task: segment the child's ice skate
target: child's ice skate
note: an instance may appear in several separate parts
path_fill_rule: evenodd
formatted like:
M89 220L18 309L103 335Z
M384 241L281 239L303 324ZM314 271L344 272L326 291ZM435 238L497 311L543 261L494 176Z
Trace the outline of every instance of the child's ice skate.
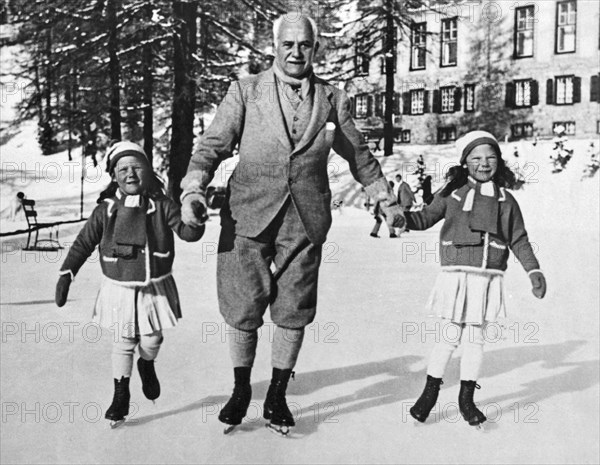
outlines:
M109 420L111 428L114 429L120 426L125 422L125 418L129 413L129 405L130 397L129 384L130 378L121 377L121 380L114 379L114 394L112 403L108 410L106 411L105 418Z
M285 395L289 379L293 374L291 369L281 370L273 367L273 374L264 405L263 417L270 421L265 425L270 431L282 437L287 437L290 432L290 428L295 426L295 421L287 405Z
M229 434L241 423L247 412L251 400L252 392L250 382L251 367L234 367L235 384L233 392L230 399L220 412L218 419L227 425L224 430L224 434Z
M154 403L156 399L160 396L161 391L160 388L160 384L157 378L154 366L154 360L146 360L140 357L138 360L137 365L142 383L142 389L145 396Z
M411 415L418 423L414 423L417 426L425 422L437 401L440 387L443 382L441 378L435 378L427 374L427 382L421 395L414 405L409 411Z
M480 389L480 386L474 381L467 381L461 380L461 387L458 400L459 406L459 410L462 416L471 426L475 426L480 431L485 431L483 424L487 419L483 413L477 408L473 400L474 393L475 389Z

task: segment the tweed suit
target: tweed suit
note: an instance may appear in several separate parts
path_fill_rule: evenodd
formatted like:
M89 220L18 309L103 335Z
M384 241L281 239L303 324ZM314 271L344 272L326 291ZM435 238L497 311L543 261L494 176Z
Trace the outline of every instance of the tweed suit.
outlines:
M231 156L236 145L239 152L239 162L229 180L227 201L221 212L222 224L217 272L220 310L228 324L243 330L254 330L263 323L260 316L269 304L274 322L280 327L301 328L313 321L316 305L316 288L321 249L331 225L331 195L328 176L328 160L332 149L346 160L355 179L366 186L384 179L380 166L371 153L351 117L350 102L346 94L316 76L312 77L312 112L304 133L298 138L291 137L292 131L283 114L275 75L272 68L258 75L248 77L232 84L193 156L182 184L184 195L205 190L221 161ZM271 262L278 268L273 277L269 270Z

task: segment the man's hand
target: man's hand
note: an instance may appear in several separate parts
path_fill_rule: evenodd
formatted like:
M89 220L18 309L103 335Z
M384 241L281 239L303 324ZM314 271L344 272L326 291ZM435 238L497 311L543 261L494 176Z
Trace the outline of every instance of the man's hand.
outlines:
M381 208L382 212L386 219L386 222L388 226L396 228L405 229L406 221L402 207L396 202L389 204L386 206L384 202L381 202Z
M547 288L546 281L544 275L539 271L535 271L529 275L532 285L532 292L536 298L542 299L545 295Z
M383 215L385 216L387 225L391 227L403 229L407 225L402 207L397 203L397 199L388 181L383 176L364 188L369 197L379 201L380 208Z
M64 306L67 300L69 290L72 280L70 272L65 274L61 275L56 285L55 296L55 301L57 306L60 307Z
M205 193L194 192L196 193L189 193L183 197L181 209L182 221L189 226L202 227L208 218L206 199Z

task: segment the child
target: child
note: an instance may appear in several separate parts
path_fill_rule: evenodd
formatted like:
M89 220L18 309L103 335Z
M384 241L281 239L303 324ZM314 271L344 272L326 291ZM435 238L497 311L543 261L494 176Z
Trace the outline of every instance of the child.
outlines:
M71 281L98 244L101 264L104 277L95 303L93 319L99 325L116 331L112 351L112 368L114 380L114 395L112 403L105 415L113 428L120 425L129 411L129 382L132 371L134 348L139 345L140 358L137 363L145 396L153 401L160 396L160 386L154 368L154 362L163 339L162 330L175 326L181 315L178 293L171 271L174 255L174 230L181 239L189 242L198 241L204 233L204 227L192 227L182 223L179 206L163 194L162 183L153 172L148 159L140 146L131 142L118 142L109 150L107 166L113 182L101 193L96 207L72 246L60 270L60 276L56 288L56 303L60 308L65 304Z
M456 142L461 163L448 171L446 184L430 205L420 212L406 212L407 226L415 230L425 230L445 218L440 234L442 271L438 277L429 302L432 316L442 317L441 339L434 345L427 371L427 381L424 391L409 412L418 422L424 422L435 405L446 366L454 350L462 342L463 350L460 369L461 385L459 397L459 411L469 425L478 426L487 419L473 402L483 354L485 323L496 321L499 316L505 316L505 301L503 287L503 273L507 266L509 248L513 251L530 277L533 295L542 299L546 291L546 283L528 238L519 206L513 196L505 190L514 184L515 177L502 159L499 144L493 135L484 131L471 131Z

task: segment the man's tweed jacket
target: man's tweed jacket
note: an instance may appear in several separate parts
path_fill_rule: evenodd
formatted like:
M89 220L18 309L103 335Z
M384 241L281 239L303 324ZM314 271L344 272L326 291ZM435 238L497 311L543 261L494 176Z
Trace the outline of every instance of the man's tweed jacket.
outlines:
M231 156L234 149L238 145L239 162L228 182L228 203L222 211L222 215L230 215L235 224L235 234L251 238L257 236L270 224L290 194L310 241L315 244L323 244L331 224L331 193L329 183L329 173L334 175L343 168L328 160L332 149L346 160L355 179L366 187L383 178L380 166L369 150L362 135L356 128L351 116L351 104L346 94L318 77L313 77L314 99L312 115L306 131L295 148L288 134L280 104L273 71L269 69L261 73L232 83L211 124L203 136L190 162L187 174L182 183L183 192L182 196L205 189L221 161Z

